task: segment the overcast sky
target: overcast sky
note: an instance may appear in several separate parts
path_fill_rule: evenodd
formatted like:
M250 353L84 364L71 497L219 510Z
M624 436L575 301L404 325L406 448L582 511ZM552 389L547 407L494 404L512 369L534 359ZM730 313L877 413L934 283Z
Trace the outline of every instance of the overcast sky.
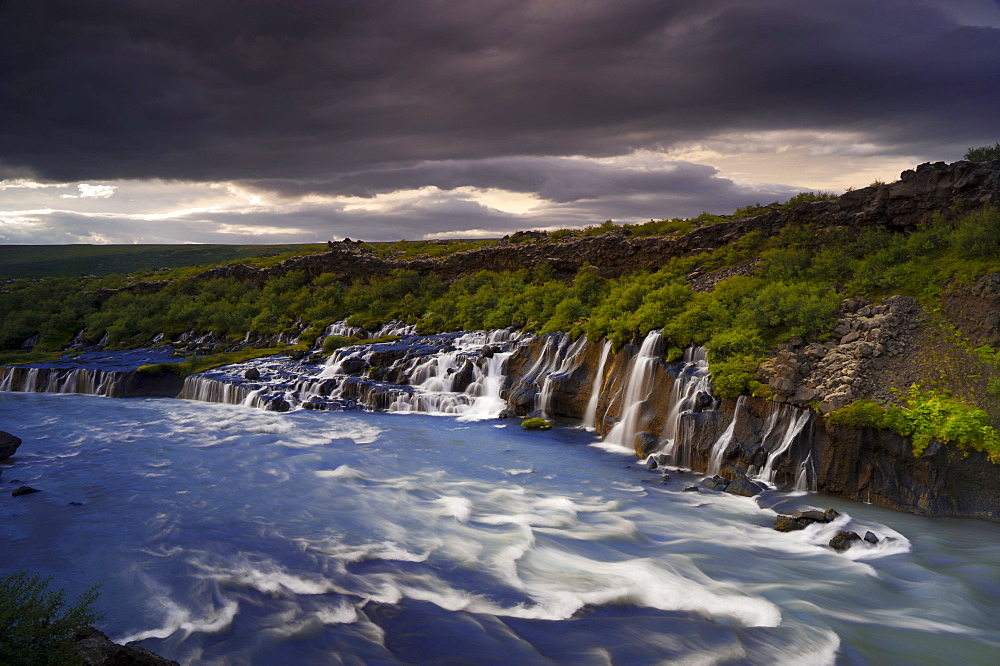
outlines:
M517 229L564 227L729 212L744 204L782 200L802 190L840 191L892 179L923 161L958 161L967 148L1000 141L1000 0L402 0L100 0L0 0L0 243L208 242L225 243L311 242L344 236L369 240L499 236Z

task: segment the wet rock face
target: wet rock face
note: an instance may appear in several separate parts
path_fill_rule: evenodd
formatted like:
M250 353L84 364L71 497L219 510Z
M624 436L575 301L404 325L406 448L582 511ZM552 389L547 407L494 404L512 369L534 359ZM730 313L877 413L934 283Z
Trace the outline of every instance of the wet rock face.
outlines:
M0 431L0 460L4 460L9 458L14 455L14 454L23 441L21 439L11 434L4 431Z

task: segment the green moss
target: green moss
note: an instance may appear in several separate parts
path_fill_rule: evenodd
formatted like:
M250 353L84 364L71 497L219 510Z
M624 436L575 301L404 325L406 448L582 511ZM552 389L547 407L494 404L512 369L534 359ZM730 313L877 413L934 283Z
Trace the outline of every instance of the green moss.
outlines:
M534 417L524 420L521 424L525 429L532 430L547 430L552 428L551 424L544 419L538 417Z

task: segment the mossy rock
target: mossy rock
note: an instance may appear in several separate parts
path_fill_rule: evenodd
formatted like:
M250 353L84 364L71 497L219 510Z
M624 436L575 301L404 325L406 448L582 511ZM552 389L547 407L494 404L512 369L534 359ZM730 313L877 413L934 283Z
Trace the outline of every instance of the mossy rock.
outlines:
M524 420L521 424L525 429L532 430L547 430L552 428L551 424L544 419L537 417Z

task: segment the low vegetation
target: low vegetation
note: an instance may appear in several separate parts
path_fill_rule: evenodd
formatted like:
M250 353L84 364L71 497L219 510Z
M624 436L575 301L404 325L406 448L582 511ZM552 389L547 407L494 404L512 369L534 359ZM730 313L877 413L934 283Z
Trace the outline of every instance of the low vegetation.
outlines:
M611 279L585 264L571 280L556 280L547 264L514 272L480 271L447 283L438 276L404 269L344 286L335 274L310 275L292 270L258 283L229 277L191 279L190 275L116 276L86 280L59 278L8 281L0 291L0 347L10 363L19 356L15 351L29 336L41 335L33 355L59 351L81 328L93 342L105 336L110 346L141 346L160 333L171 339L192 330L236 343L248 332L265 339L283 332L309 346L326 326L338 320L369 330L395 319L426 333L515 326L541 334L559 331L611 340L616 348L639 341L651 330L660 328L671 359L690 344L707 346L717 393L724 398L746 393L768 397L768 389L755 381L757 367L773 347L795 336L820 341L832 330L843 298L858 295L874 299L894 293L915 296L930 313L937 309L943 292L1000 268L1000 211L988 207L947 218L939 216L906 233L882 227L859 228L788 225L772 237L753 231L724 246L669 260L656 271L641 271ZM638 225L617 225L611 220L587 229L513 234L508 243L551 243L568 238L614 232L642 235L680 234L731 218L704 214L690 220L660 220ZM483 241L359 244L362 250L397 257L434 256L481 246ZM190 372L282 350L265 349L234 356L196 357L167 369L154 365L145 372ZM787 202L739 208L731 217L747 217L828 200L830 193L801 193ZM710 291L702 290L690 278L727 270ZM361 340L330 335L322 344L326 353ZM970 438L936 427L962 446L976 447ZM916 442L929 430L912 426ZM150 278L160 281L148 290L142 283ZM922 414L915 403L904 408Z
M963 157L966 161L981 162L1000 160L1000 142L992 146L970 147Z
M551 424L543 418L537 417L532 417L521 422L522 427L528 430L547 430L552 428Z
M98 596L98 589L93 587L83 593L75 604L67 606L64 590L52 591L48 590L51 579L19 572L0 578L0 663L21 666L60 666L84 663L74 648L74 639L77 634L102 618L91 608Z
M856 402L833 412L829 416L830 423L843 426L885 428L911 438L915 457L923 454L932 441L954 446L964 451L978 451L986 453L991 462L1000 464L1000 435L992 426L986 412L956 400L946 391L924 390L914 385L905 396L903 404L882 405L866 400Z

